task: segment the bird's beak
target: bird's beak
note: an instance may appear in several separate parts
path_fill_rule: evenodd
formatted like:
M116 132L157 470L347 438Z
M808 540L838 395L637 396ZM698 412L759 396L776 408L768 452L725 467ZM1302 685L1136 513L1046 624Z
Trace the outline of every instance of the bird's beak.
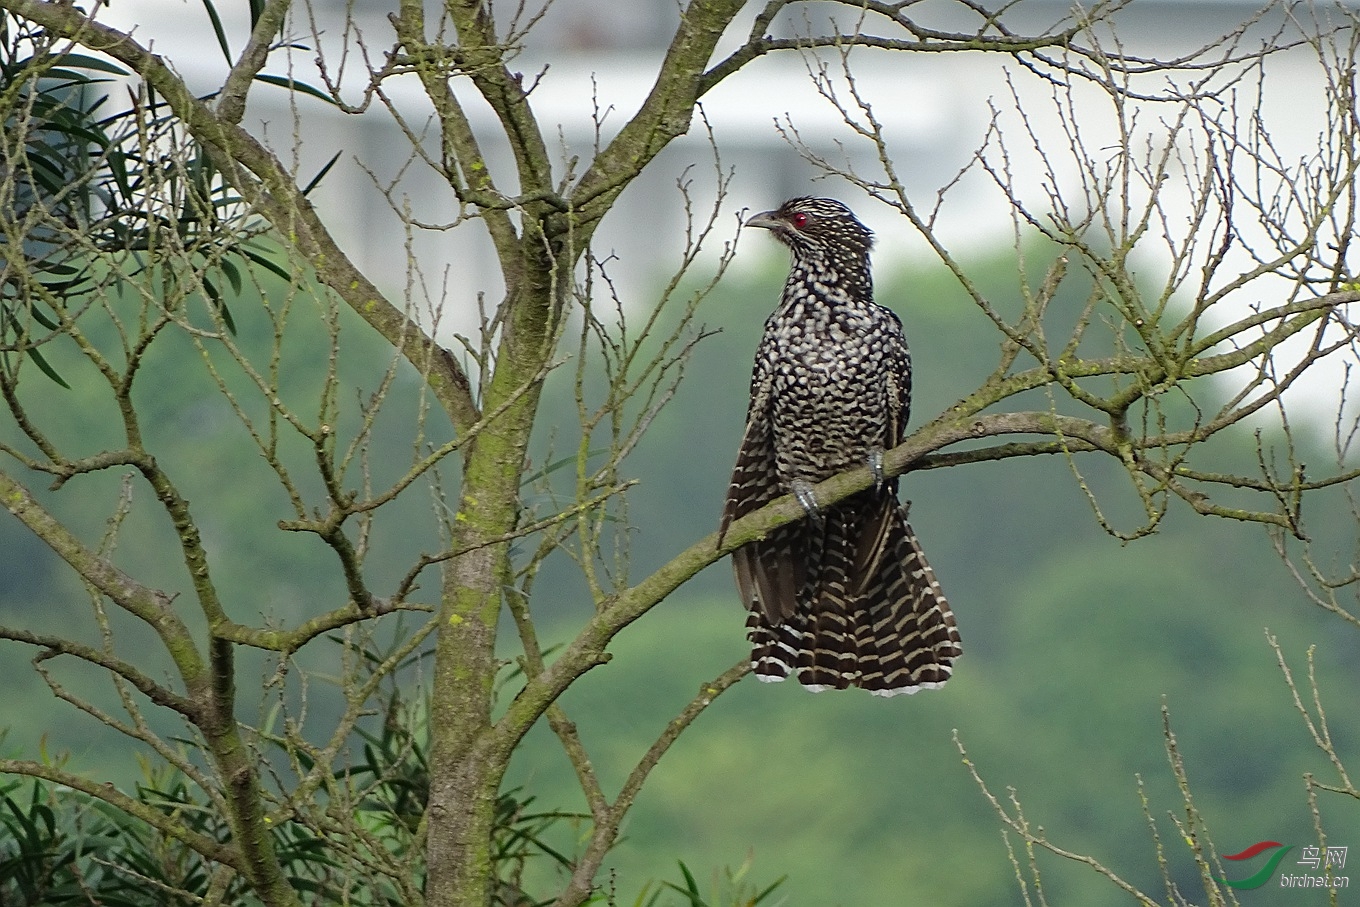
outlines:
M767 211L756 214L745 221L744 227L759 227L769 229L775 229L783 226L783 221L776 216L777 212L773 211Z

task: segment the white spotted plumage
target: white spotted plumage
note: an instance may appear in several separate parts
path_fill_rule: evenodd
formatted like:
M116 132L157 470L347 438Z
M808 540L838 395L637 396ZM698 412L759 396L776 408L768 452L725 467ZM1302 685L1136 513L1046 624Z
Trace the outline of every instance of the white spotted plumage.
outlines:
M722 531L734 520L791 491L797 483L815 483L866 462L872 454L900 443L910 411L911 358L897 315L874 302L868 255L873 236L841 202L801 197L747 222L771 230L793 253L793 264L778 307L769 317L755 359L747 424L724 511ZM960 650L955 619L896 499L896 479L823 509L818 520L805 519L780 528L733 553L738 589L747 608L754 670L762 680L781 680L793 673L808 689L863 687L881 696L937 687L947 680Z

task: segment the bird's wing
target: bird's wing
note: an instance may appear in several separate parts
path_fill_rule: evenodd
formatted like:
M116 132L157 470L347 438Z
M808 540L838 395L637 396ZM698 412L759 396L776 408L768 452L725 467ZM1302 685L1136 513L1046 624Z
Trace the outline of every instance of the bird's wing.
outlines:
M885 448L894 447L903 440L910 415L912 388L912 368L910 351L901 328L901 323L894 312L893 325L896 329L890 339L887 376L887 398L889 421Z
M795 528L779 527L764 538L752 542L733 552L733 565L740 596L745 607L763 612L770 620L777 622L790 616L795 609L798 592L805 580L804 558L799 554L800 536ZM732 522L758 509L784 493L777 471L769 408L771 381L767 372L758 366L753 377L751 399L746 426L729 487L719 532L720 545Z
M758 364L753 375L746 425L728 491L717 541L720 546L731 523L771 501L780 494L775 462L772 428L769 417L772 380L765 369Z

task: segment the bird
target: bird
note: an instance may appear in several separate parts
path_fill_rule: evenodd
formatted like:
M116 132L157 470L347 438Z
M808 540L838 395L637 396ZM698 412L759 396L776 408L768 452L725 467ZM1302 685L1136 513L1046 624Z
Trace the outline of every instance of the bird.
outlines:
M762 681L782 681L792 674L810 691L858 687L883 697L941 687L949 678L961 649L956 620L897 497L898 479L883 477L883 453L902 442L909 415L912 383L911 355L897 314L874 302L870 258L873 235L842 201L799 196L744 221L746 227L764 228L791 251L791 268L777 307L768 318L755 356L746 424L722 515L719 546L734 521L791 492L803 506L805 516L733 551L732 558L739 595L749 612L746 624L753 672ZM812 485L865 463L874 471L874 485L828 507L818 506Z

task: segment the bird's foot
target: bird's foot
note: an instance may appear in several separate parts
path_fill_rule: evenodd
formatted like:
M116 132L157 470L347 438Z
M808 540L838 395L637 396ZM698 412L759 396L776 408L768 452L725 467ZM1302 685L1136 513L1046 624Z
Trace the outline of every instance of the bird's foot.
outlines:
M874 480L874 487L876 491L881 491L886 480L884 468L885 453L884 449L875 447L868 452L867 461L868 465L872 472Z
M791 484L792 493L804 510L807 516L813 523L820 524L822 519L821 510L816 498L811 484L802 479L795 479Z

